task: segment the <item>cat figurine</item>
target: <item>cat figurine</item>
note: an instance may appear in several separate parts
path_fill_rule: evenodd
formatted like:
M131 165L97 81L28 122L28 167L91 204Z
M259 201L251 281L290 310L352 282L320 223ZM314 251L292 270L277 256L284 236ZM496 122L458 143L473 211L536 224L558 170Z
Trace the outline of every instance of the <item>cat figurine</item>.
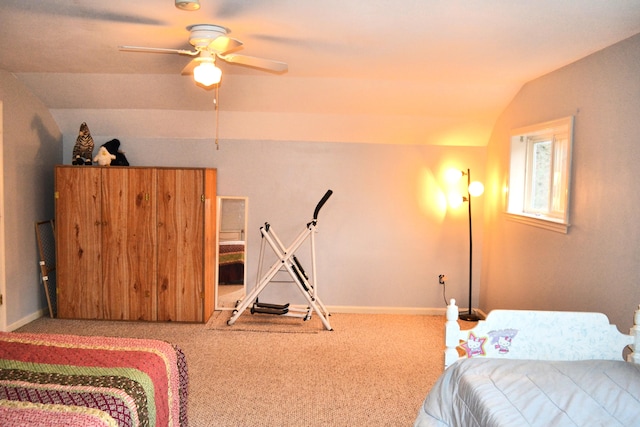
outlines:
M72 165L92 165L94 142L86 122L83 122L80 126L79 133L74 146L72 156Z

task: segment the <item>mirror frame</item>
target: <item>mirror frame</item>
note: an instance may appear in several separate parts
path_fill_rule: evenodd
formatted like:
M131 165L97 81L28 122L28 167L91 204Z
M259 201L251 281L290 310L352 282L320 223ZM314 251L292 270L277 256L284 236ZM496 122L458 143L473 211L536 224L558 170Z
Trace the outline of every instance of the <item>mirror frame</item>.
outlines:
M219 263L220 233L222 221L222 204L224 200L244 200L244 226L243 230L244 234L245 249L245 255L244 259L245 265L243 273L243 281L244 293L242 298L246 297L247 283L247 270L246 266L248 245L247 240L248 212L248 197L240 196L217 196L217 217L215 246L215 271L214 292L215 310L232 310L236 307L222 307L219 303L219 294L218 290L219 284Z

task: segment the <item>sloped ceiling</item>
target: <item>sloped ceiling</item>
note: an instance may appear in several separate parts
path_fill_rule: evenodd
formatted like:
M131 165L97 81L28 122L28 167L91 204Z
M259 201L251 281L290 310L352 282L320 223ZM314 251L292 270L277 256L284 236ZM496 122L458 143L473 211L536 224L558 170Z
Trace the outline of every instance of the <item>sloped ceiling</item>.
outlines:
M239 53L284 61L290 68L283 76L218 61L224 75L218 92L221 137L319 141L470 145L486 145L494 121L524 83L640 32L640 2L600 0L569 2L553 0L523 1L492 0L476 1L440 0L327 0L320 2L281 0L200 0L201 10L190 12L177 9L173 0L49 0L45 1L3 0L0 4L0 68L13 73L50 107L64 133L77 133L79 116L101 116L98 133L133 132L134 123L152 116L163 123L162 130L176 136L205 137L210 131L216 91L203 89L179 73L191 58L179 55L120 51L119 44L189 49L187 25L210 22L230 28L232 36L245 42ZM139 132L160 132L157 126L148 126Z

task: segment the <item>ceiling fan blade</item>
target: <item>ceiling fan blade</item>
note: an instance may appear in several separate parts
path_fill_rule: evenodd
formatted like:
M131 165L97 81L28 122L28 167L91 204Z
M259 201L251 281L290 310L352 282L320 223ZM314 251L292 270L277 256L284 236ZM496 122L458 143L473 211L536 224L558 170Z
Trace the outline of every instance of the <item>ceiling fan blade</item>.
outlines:
M193 59L185 66L181 72L181 75L192 75L193 73L194 68L201 62L201 58L198 57Z
M243 65L279 73L283 73L288 71L288 65L283 62L266 59L243 55L230 54L228 55L218 55L218 57L227 62Z
M235 39L224 36L221 36L216 38L208 45L207 49L216 53L223 54L240 48L244 44L239 40Z
M178 53L178 54L194 56L199 54L198 50L194 51L177 49L165 48L144 47L136 46L117 46L121 50L134 51L156 53Z

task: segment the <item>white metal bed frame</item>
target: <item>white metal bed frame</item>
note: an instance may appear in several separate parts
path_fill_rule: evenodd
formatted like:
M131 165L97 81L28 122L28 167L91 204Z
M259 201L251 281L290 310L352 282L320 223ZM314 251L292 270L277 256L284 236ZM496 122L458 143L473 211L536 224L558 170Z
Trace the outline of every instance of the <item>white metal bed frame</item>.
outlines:
M458 308L453 298L447 308L446 316L444 364L446 369L458 360L473 357L542 360L624 360L623 354L628 345L630 351L625 360L640 365L640 305L635 313L634 322L629 335L621 334L615 325L610 324L607 316L601 313L510 310L492 310L485 320L480 321L473 329L461 330L458 321ZM459 349L465 354L460 356Z

